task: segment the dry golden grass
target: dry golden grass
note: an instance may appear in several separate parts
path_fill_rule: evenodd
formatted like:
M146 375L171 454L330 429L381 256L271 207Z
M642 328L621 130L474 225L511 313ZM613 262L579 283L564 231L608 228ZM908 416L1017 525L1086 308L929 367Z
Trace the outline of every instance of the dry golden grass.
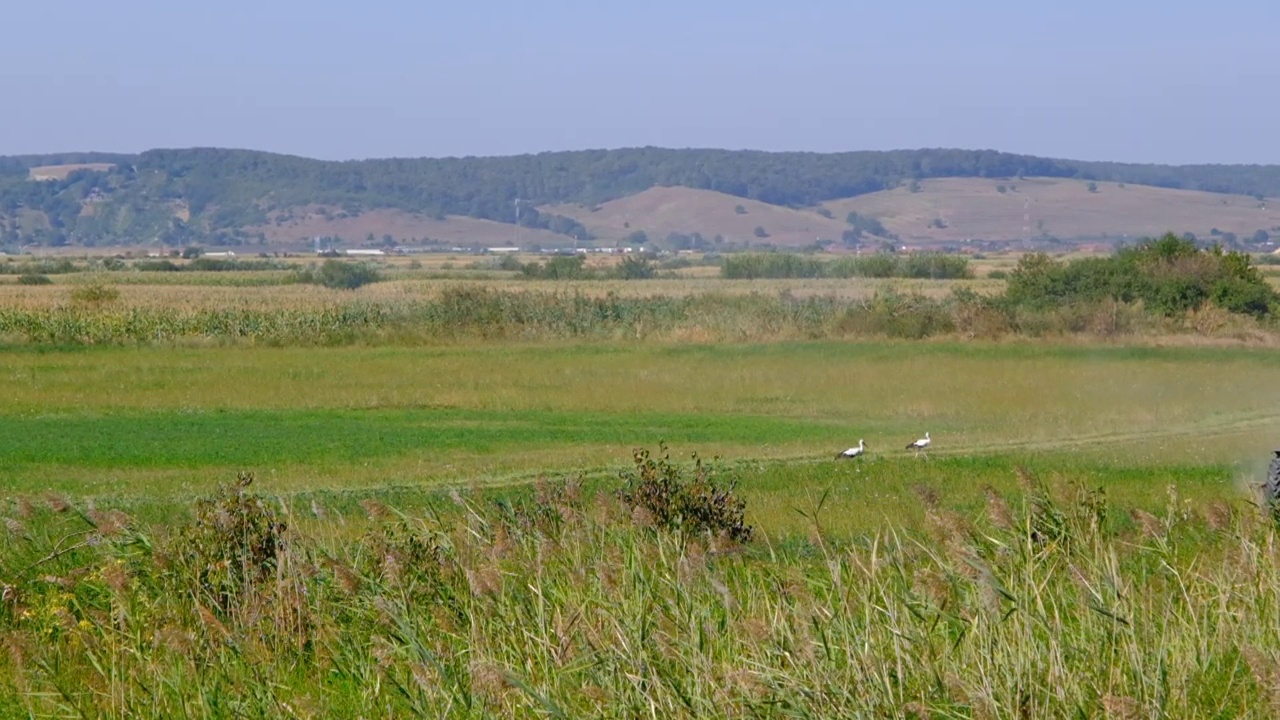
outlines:
M889 230L908 240L957 241L969 238L1008 240L1024 238L1024 202L1029 213L1031 234L1047 233L1060 238L1087 237L1154 237L1168 231L1189 232L1207 236L1212 228L1247 236L1258 230L1280 226L1280 204L1262 203L1251 197L1103 182L1097 183L1098 193L1088 193L1086 181L1048 178L1003 179L949 178L920 181L921 191L913 194L905 187L823 204L840 220L851 210L879 219ZM928 227L936 217L947 223L944 229ZM996 190L1001 184L1011 189L1003 194Z
M719 234L730 242L739 244L768 242L780 246L798 247L814 243L817 239L838 240L847 226L842 217L826 218L812 210L795 210L713 191L678 187L656 187L628 197L604 203L593 209L571 204L548 206L541 209L546 212L570 217L580 222L593 234L607 241L620 241L633 232L643 230L654 241L663 239L670 233L691 234L698 231L709 241ZM770 237L762 239L753 234L757 226L765 228ZM744 215L734 211L739 204L746 210Z
M34 180L58 180L65 179L69 174L78 170L88 170L104 172L115 166L113 163L79 163L77 164L70 164L43 166L34 167L30 169L30 178Z
M803 280L795 279L726 280L715 277L641 280L591 280L556 282L515 277L477 280L440 278L424 279L411 277L372 284L353 291L328 289L317 285L287 284L247 287L206 284L147 284L113 283L110 274L98 279L119 289L119 299L111 303L112 307L200 309L223 308L289 309L330 306L358 300L386 302L437 297L443 288L467 284L514 291L579 293L596 298L612 293L625 297L682 297L711 293L736 295L788 293L797 297L834 296L843 299L869 298L888 288L940 298L960 286L985 294L1001 291L1004 281L982 279L939 281L864 278ZM29 309L48 308L70 304L73 289L89 281L90 275L53 276L53 285L27 286L0 277L0 306ZM210 281L231 275L227 273L208 273ZM189 277L170 278L167 273L156 280L189 280Z

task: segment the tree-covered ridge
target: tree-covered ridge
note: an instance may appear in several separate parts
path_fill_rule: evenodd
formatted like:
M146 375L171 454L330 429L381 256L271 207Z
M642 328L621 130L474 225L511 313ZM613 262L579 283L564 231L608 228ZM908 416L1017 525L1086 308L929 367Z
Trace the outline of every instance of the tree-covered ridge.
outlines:
M503 157L325 161L253 151L209 148L151 150L137 155L74 153L0 158L0 231L6 241L95 242L160 239L176 243L212 233L225 233L266 222L274 211L310 204L335 205L352 214L380 207L438 216L459 215L512 223L535 227L586 237L586 231L573 219L539 214L535 206L569 202L592 205L663 185L706 189L778 205L800 207L892 188L907 180L943 177L1060 177L1138 183L1163 187L1280 196L1280 166L1162 166L1068 161L982 150L925 149L881 152L815 153L648 148L570 151ZM61 180L29 181L26 174L32 166L71 163L114 162L110 171L79 170ZM44 212L48 224L18 222L22 209Z

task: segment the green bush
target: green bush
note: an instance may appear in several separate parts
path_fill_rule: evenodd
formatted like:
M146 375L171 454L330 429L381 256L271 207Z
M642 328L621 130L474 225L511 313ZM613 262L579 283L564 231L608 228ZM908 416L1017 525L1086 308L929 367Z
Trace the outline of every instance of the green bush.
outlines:
M967 258L939 253L914 253L907 255L880 254L825 260L793 253L757 253L726 256L721 271L722 277L730 279L777 278L849 278L856 277L889 278L894 277L920 279L958 279L972 277Z
M137 262L134 267L141 272L176 272L182 269L178 264L166 259L159 260L149 260Z
M46 275L34 273L26 273L18 277L18 284L34 286L37 285L49 285L53 281Z
M585 255L579 254L568 256L556 256L549 259L544 263L529 262L524 265L522 271L526 277L541 279L556 280L582 279L591 276L585 267Z
M692 478L686 478L680 467L670 462L665 445L660 445L661 457L652 458L648 450L638 449L633 453L634 470L622 473L626 485L617 493L637 521L665 530L679 530L688 535L707 533L725 536L734 542L745 543L751 539L754 529L745 522L745 501L735 494L735 483L720 484L715 480L713 471L695 455Z
M297 277L298 282L316 284L335 289L355 289L382 279L380 272L375 267L362 263L352 263L328 258L318 269L308 269L299 273Z
M1246 254L1235 252L1224 253L1219 247L1201 251L1191 241L1170 234L1135 247L1123 250L1111 257L1082 259L1066 262L1056 261L1042 253L1024 256L1009 277L1005 298L1012 306L1043 310L1068 304L1095 303L1107 299L1126 303L1140 301L1151 311L1170 317L1200 308L1208 301L1228 311L1262 317L1270 314L1280 298L1270 287Z

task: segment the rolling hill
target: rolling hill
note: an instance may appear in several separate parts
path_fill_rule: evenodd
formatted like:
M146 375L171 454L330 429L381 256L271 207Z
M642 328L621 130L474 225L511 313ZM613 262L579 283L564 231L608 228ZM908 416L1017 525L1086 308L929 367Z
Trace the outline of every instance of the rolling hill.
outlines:
M691 235L698 232L705 240L713 241L716 236L721 236L724 242L741 245L769 242L779 246L796 247L814 243L818 239L836 240L847 227L843 221L825 217L812 209L798 210L737 197L713 191L678 187L655 187L633 195L590 207L566 204L543 207L542 211L570 218L580 223L593 235L605 241L623 241L637 231L644 232L652 241L664 241L670 234ZM760 237L755 234L756 228L762 228L768 236Z
M848 210L883 218L889 230L903 236L943 241L985 236L995 239L1023 235L1018 203L1031 204L1033 231L1061 237L1137 234L1152 228L1203 231L1213 227L1241 234L1276 226L1273 215L1257 211L1267 196L1280 196L1280 166L1160 166L1069 161L988 151L938 149L835 154L650 148L561 152L505 157L375 160L332 162L246 150L197 148L154 150L135 155L95 153L0 157L0 246L158 244L271 245L317 235L341 236L348 243L389 234L401 241L426 237L465 244L512 237L517 217L527 243L568 244L574 239L618 242L640 229L660 244L670 235L800 246L820 238L838 240ZM1087 181L1098 183L1098 193L1079 192ZM922 192L901 189L914 182Z
M1280 203L1263 201L1251 196L1213 193L1110 182L1094 182L1096 192L1089 192L1089 181L1052 178L997 179L975 178L947 178L920 181L918 192L911 192L907 186L822 204L840 219L853 212L875 218L904 240L955 241L971 238L1011 240L1032 236L1049 235L1064 239L1155 236L1167 231L1188 232L1207 238L1213 229L1247 238L1260 229L1280 235Z

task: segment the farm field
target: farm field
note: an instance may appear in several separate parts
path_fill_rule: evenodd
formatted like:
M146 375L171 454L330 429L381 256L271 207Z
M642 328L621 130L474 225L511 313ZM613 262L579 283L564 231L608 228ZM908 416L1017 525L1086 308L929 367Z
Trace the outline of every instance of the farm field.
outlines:
M440 278L406 267L353 292L263 280L275 273L169 273L160 284L126 282L126 272L57 275L51 285L0 284L0 321L83 323L83 334L5 338L0 363L0 717L52 716L853 717L1273 716L1280 638L1263 617L1280 602L1277 526L1252 503L1280 422L1280 357L1262 343L1152 336L902 340L843 326L847 306L898 292L945 299L959 288L998 293L1002 281L729 280L707 277L550 283L501 275ZM433 332L309 336L364 317L411 307ZM169 340L134 331L139 322L196 312L213 324ZM264 323L274 314L302 319L264 340L225 334L234 323ZM548 293L595 297L587 320ZM494 333L489 305L526 319ZM833 459L862 438L869 452L855 461ZM924 456L903 447L927 431L934 441ZM135 334L94 335L104 322ZM433 334L463 321L465 333Z
M1233 481L1266 457L1280 402L1280 362L1266 350L1101 348L1067 346L817 342L761 345L497 344L423 348L249 348L93 349L63 352L6 350L0 425L4 493L54 491L128 503L188 500L241 470L255 471L272 492L291 495L319 491L376 492L378 488L523 482L548 473L610 476L629 463L631 449L667 443L676 455L718 455L738 467L747 497L778 499L798 490L835 489L836 516L848 531L869 532L885 517L881 506L867 514L860 487L899 507L917 482L937 482L960 493L970 483L1010 484L1014 464L1070 469L1093 483L1113 468L1133 484L1114 491L1136 497L1185 476L1168 468L1187 468L1193 493L1235 493ZM865 462L843 466L828 459L862 437L873 447ZM913 458L900 447L928 429L936 440L928 462ZM753 518L771 532L795 529L793 512Z

